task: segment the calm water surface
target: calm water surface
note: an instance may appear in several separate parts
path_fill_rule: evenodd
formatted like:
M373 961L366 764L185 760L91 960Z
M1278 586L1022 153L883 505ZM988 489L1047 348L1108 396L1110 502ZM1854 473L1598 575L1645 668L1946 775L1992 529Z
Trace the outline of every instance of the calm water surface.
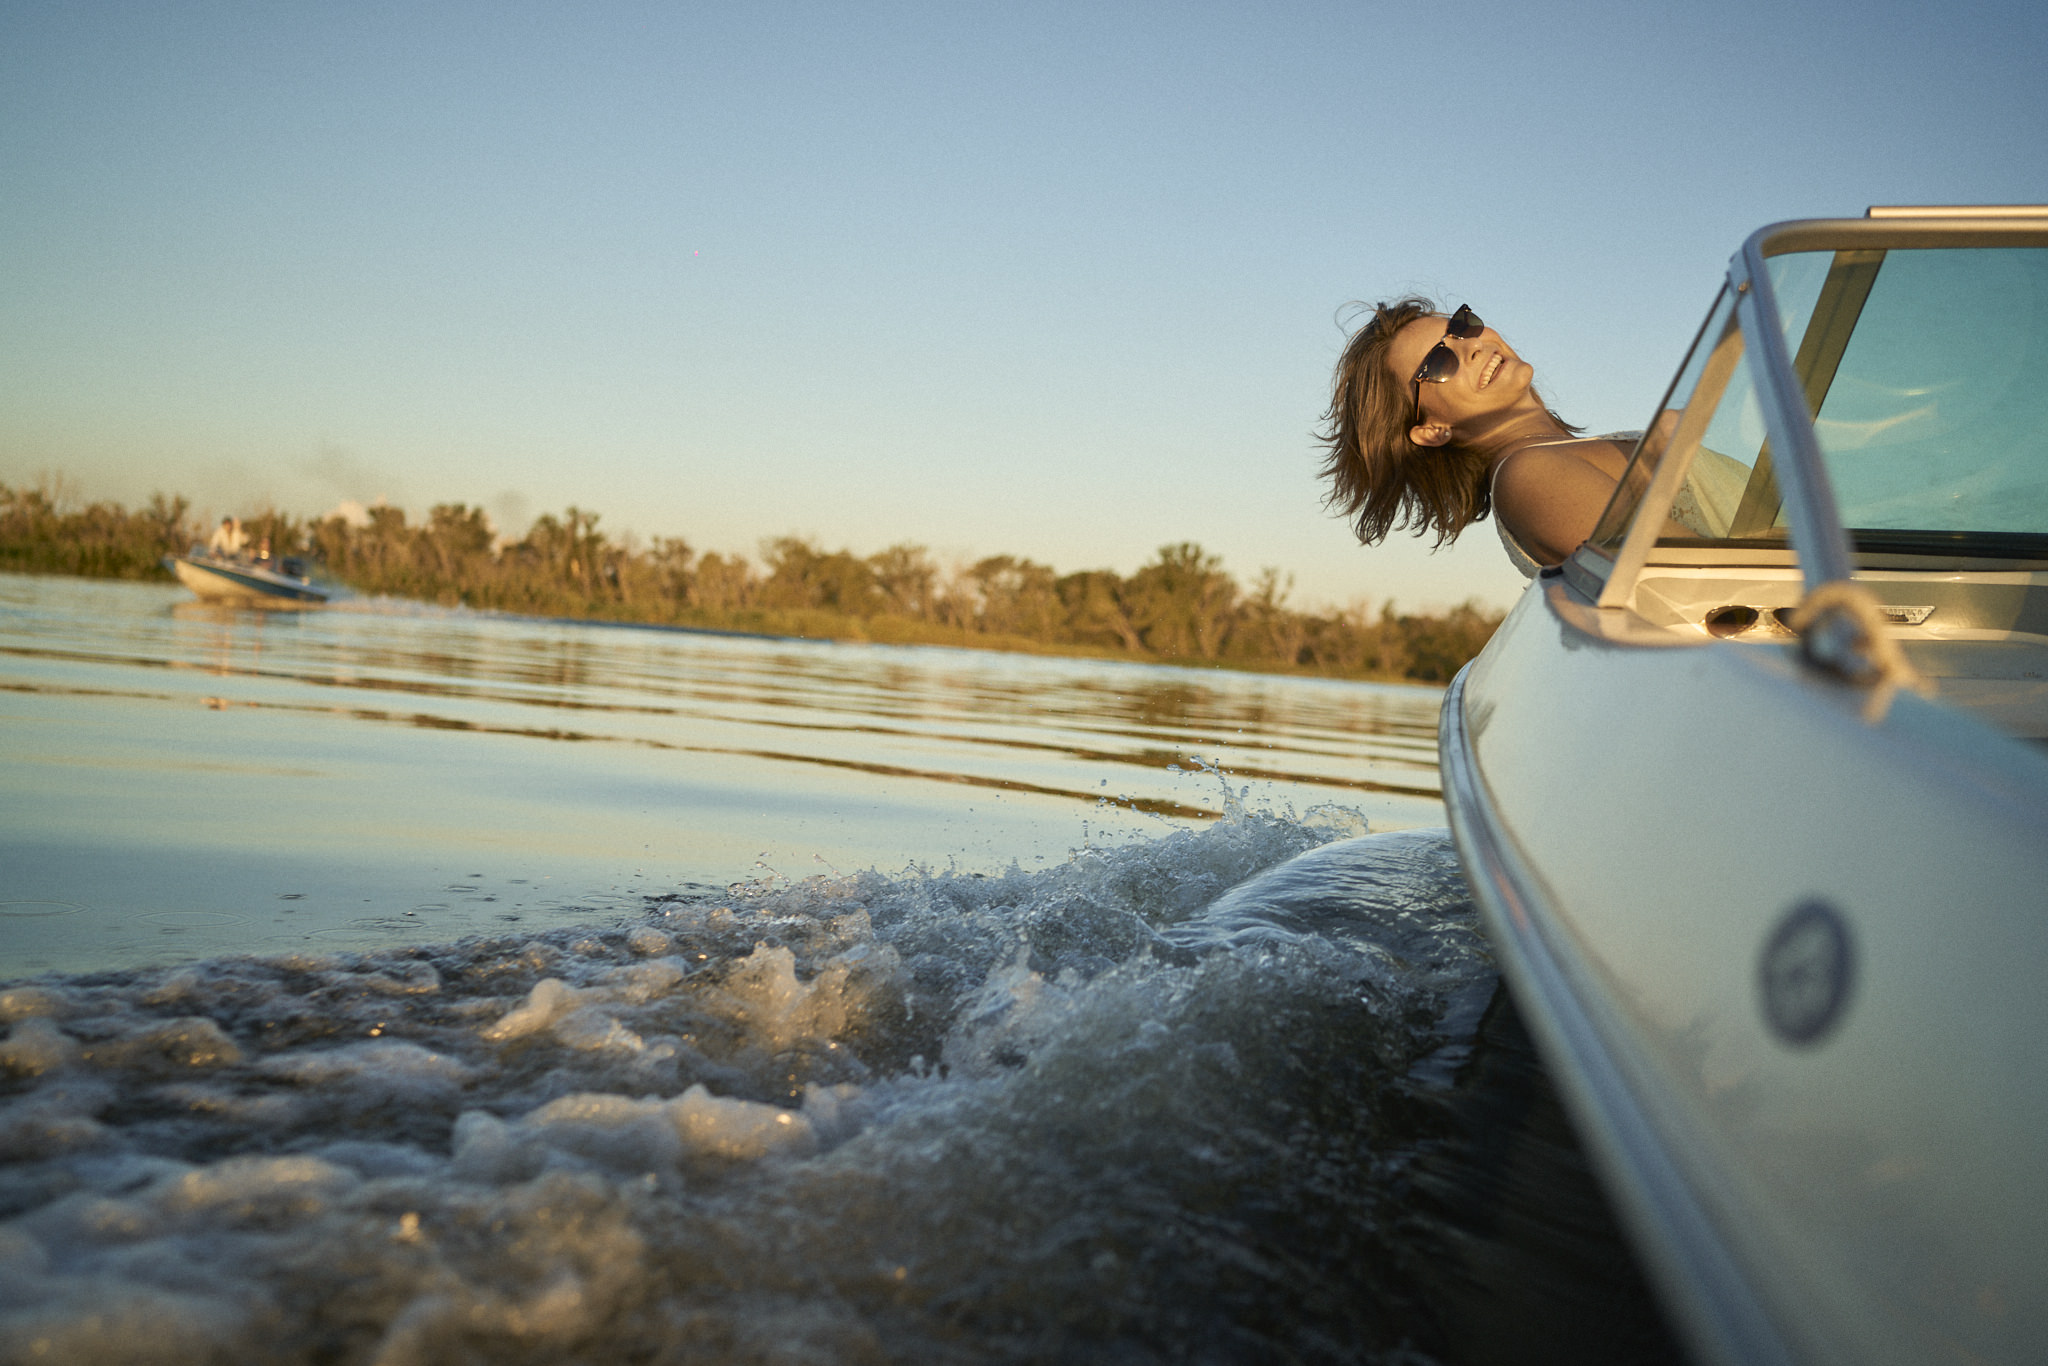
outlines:
M510 620L387 603L306 613L246 613L200 605L178 587L0 575L0 867L0 977L43 968L102 967L326 944L369 948L639 907L642 897L758 879L919 866L992 872L1062 861L1076 848L1154 837L1220 814L1225 783L1194 764L1219 765L1253 803L1302 812L1335 801L1386 829L1438 823L1433 690L958 651L795 642Z
M760 641L371 608L269 618L204 611L157 587L0 576L0 1361L404 1363L1665 1362L1675 1355L1504 994L1439 817L1432 691L1020 657Z

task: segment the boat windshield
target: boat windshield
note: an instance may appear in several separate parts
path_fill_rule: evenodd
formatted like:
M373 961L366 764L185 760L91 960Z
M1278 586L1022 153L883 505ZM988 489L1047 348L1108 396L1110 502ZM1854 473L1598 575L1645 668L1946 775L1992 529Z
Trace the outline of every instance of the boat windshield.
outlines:
M1795 354L1841 515L1860 547L1912 550L2004 542L2011 553L2048 554L2048 248L1977 248L1801 253L1772 257L1770 267ZM1782 510L1773 508L1773 525L1782 526Z
M1866 249L1785 253L1767 261L1787 338L1844 524L1859 551L2048 559L2048 247ZM1670 545L1778 544L1786 541L1786 517L1747 354L1734 327L1709 327L1687 368L1697 373L1712 352L1724 356L1725 388L1681 380L1667 406L1681 409L1689 398L1714 403L1703 429L1688 421L1679 429L1698 434L1690 469L1672 507L1672 518L1696 536L1663 540ZM1631 509L1615 505L1593 540L1611 555Z

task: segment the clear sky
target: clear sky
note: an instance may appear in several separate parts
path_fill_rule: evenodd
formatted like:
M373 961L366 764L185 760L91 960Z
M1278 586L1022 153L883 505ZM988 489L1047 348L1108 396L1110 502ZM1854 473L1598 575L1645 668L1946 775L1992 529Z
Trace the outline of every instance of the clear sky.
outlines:
M1297 603L1508 601L1520 585L1487 524L1436 556L1410 539L1366 551L1319 508L1314 441L1347 301L1417 290L1476 308L1531 360L1554 407L1595 430L1641 426L1704 313L1727 257L1754 227L1791 216L1859 215L1868 203L2048 201L2048 7L2037 3L1451 4L975 4L41 3L0 0L0 482L62 474L86 498L184 491L208 511L326 512L344 499L482 503L506 530L572 502L603 513L602 526L730 552L791 531L864 554L910 539L949 559L1000 552L1129 573L1165 541L1198 540L1243 580L1270 564L1297 575Z

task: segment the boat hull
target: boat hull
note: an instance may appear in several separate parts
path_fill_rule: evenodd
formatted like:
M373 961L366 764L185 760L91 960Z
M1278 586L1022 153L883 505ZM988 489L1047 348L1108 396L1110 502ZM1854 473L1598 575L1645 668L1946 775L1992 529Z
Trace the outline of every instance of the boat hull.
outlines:
M1953 709L1903 695L1879 724L1863 719L1864 695L1816 678L1787 647L1674 642L1668 633L1637 633L1551 579L1538 582L1447 695L1440 740L1447 805L1468 873L1511 985L1673 1313L1703 1358L1732 1362L2029 1361L2048 1334L2048 1049L2048 760Z
M165 561L180 581L203 600L273 609L300 609L321 606L327 601L328 593L306 580L268 570L256 565L198 556L172 556Z

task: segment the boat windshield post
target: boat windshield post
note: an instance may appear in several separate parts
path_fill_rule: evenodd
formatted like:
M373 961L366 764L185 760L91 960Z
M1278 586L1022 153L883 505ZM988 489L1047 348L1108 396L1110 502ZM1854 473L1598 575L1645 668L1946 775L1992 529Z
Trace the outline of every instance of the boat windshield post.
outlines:
M1626 606L1638 577L1656 543L1679 488L1684 483L1701 440L1743 355L1743 335L1729 314L1727 290L1695 347L1707 347L1702 368L1668 436L1657 427L1676 393L1667 396L1666 404L1639 448L1633 467L1647 460L1655 461L1638 504L1623 506L1619 489L1594 537L1597 544L1611 548L1612 567L1595 600L1601 609ZM1719 330L1711 330L1715 319L1721 320Z
M1764 259L1764 246L1774 230L1768 227L1752 235L1730 262L1730 278L1737 292L1737 316L1748 348L1756 356L1751 372L1773 454L1773 474L1784 494L1790 534L1807 592L1827 582L1850 579L1854 562L1815 434L1804 385L1800 383L1787 350L1778 303Z
M1734 293L1725 279L1680 368L1662 397L1592 534L1562 565L1566 583L1601 608L1619 608L1627 602L1673 498L1686 475L1692 454L1742 357L1742 337L1734 322Z

